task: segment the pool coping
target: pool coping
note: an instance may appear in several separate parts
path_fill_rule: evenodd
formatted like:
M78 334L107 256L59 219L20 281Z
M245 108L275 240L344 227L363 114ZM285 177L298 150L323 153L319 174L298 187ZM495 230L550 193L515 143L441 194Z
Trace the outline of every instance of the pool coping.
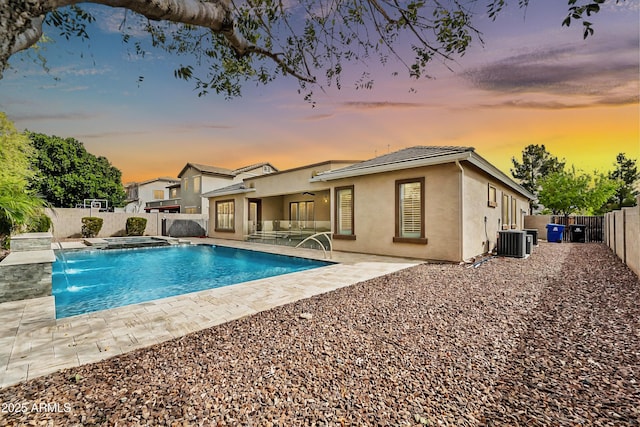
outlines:
M53 296L4 303L0 304L0 388L64 369L102 360L137 349L164 342L191 333L275 307L323 293L416 265L425 261L333 251L332 259L326 259L321 251L317 250L208 238L187 239L196 244L210 244L333 262L335 264L263 279L96 312L59 319L55 319L55 302ZM78 248L77 244L70 242L62 247Z

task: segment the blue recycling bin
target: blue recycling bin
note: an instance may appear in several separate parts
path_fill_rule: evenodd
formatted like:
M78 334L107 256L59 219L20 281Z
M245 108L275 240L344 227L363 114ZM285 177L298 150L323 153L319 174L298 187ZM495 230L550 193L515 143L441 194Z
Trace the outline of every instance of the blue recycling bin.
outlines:
M565 226L561 224L546 224L547 234L547 242L561 243L563 239L563 234Z

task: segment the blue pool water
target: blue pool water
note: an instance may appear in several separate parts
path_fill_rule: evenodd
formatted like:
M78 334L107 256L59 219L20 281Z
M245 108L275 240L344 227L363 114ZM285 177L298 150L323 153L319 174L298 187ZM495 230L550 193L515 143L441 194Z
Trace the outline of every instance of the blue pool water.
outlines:
M53 265L53 293L55 297L56 317L61 318L208 289L329 265L325 262L239 249L208 245L188 245L155 248L78 251L64 251L64 263L60 251L56 253L57 260Z

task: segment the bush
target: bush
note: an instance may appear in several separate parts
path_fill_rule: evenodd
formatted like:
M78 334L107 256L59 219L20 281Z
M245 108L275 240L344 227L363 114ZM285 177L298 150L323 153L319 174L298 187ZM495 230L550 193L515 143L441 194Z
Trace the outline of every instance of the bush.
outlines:
M126 236L142 236L145 230L147 222L147 218L135 217L129 217L126 222Z
M50 230L52 226L52 219L43 212L41 211L32 216L27 222L26 227L26 232L46 232Z
M89 238L96 237L99 233L102 227L103 222L103 218L93 217L82 217L82 237Z

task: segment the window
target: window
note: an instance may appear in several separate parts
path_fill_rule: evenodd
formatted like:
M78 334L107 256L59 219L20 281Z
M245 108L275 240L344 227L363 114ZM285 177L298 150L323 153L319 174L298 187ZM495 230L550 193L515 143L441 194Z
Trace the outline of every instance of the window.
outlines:
M488 186L488 206L491 207L495 208L497 205L497 192L496 187L495 187L490 184Z
M396 181L396 195L395 199L396 221L396 232L393 242L419 243L426 244L424 224L425 223L424 202L425 195L424 190L424 177L418 179L402 180Z
M198 208L196 207L186 207L184 213L189 214L194 214L198 213Z
M216 218L215 227L216 231L234 231L234 200L227 200L225 201L216 201Z
M335 189L335 231L334 238L343 239L355 239L354 228L354 186L349 186L347 187L339 187Z
M127 198L130 200L134 200L138 199L138 185L134 185L127 188Z
M195 193L199 193L201 188L200 187L201 181L201 177L199 176L197 176L193 178L193 182L194 190Z
M314 220L314 201L306 201L301 202L290 202L290 221L301 221L300 227L306 227L306 222L310 222Z
M177 188L171 188L170 193L170 198L176 198L177 196Z
M516 198L512 196L511 199L511 228L516 230L517 226L517 216L518 218L517 211L517 200Z
M266 173L271 173L272 171L271 167L268 165L263 165L263 173L268 174Z
M502 215L501 219L502 223L502 228L505 229L509 228L510 223L509 216L509 212L510 206L509 201L509 197L508 195L503 193L502 200Z
M153 198L156 199L164 199L164 190L153 190Z
M188 191L189 187L189 182L188 178L183 178L182 186L184 191Z

